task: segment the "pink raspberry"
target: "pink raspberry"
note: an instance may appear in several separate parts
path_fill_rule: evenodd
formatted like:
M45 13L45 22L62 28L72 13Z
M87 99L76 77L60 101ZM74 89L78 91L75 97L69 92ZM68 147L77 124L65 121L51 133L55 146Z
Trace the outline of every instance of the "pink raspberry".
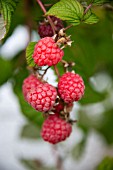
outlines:
M82 78L77 74L71 73L73 72L67 72L69 73L65 73L60 79L58 85L58 91L62 99L67 103L69 103L80 100L84 94L84 92L85 86Z
M51 85L47 83L42 83L40 84L36 87L30 90L28 94L27 92L27 98L26 96L27 101L35 110L43 112L46 112L52 109L52 108L55 103L56 98L57 96L57 92L55 88L56 87L54 87Z
M38 42L35 46L34 52L33 55L34 62L39 66L48 66L46 65L50 66L55 65L60 61L61 61L62 58L64 54L63 50L60 49L57 45L53 39L54 38L48 37L46 37L42 39L38 41Z
M53 32L51 25L50 26L49 22L46 22L44 21L40 23L38 28L38 32L41 38L48 37L52 37L54 35ZM56 28L56 33L58 33L60 29L62 29L64 27L62 21L60 19L53 16L51 18Z
M55 144L59 142L63 141L68 137L69 137L72 131L72 127L70 123L68 123L64 120L59 117L58 114L53 114L55 115L49 115L49 116L44 122L42 128L41 135L44 140L49 142L53 144Z
M25 100L26 100L27 93L33 88L38 86L36 85L39 85L41 83L39 79L36 79L38 78L34 75L32 74L28 76L23 82L22 89Z

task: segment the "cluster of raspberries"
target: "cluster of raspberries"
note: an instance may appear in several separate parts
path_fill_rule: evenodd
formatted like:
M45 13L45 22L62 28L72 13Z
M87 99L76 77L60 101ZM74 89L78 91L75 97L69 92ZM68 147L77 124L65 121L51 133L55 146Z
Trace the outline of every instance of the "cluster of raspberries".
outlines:
M22 87L25 100L36 110L44 113L48 115L46 119L43 124L42 128L41 135L44 140L49 142L53 144L63 141L68 137L70 136L72 129L72 125L69 120L67 120L61 117L61 115L62 111L65 115L64 108L65 105L69 106L74 104L72 103L81 99L84 93L85 86L83 80L79 75L72 72L65 72L59 79L57 88L44 81L34 74L32 74L24 80L23 85ZM61 50L53 39L53 38L49 37L45 37L38 41L38 42L35 46L33 55L32 56L36 65L41 66L51 66L55 65L62 60L62 58L64 54L63 50ZM59 98L62 103L58 102L58 98ZM52 114L49 113L54 113Z

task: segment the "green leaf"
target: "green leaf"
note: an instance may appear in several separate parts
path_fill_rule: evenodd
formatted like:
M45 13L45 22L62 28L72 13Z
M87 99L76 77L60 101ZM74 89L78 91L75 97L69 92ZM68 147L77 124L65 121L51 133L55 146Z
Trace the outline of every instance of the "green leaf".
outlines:
M99 20L99 19L95 14L90 11L92 10L88 10L88 12L84 15L83 20L84 23L89 24L94 24L98 22Z
M28 125L24 125L21 132L21 136L22 138L35 139L39 139L40 137L40 128L33 124L26 124Z
M0 40L4 38L8 32L11 24L12 15L13 15L16 8L17 4L19 1L20 0L1 0L0 3Z
M111 157L107 157L105 158L104 158L98 166L96 170L113 170L113 158Z
M111 1L109 0L93 0L93 5L101 5L105 3L109 3Z
M26 53L26 57L27 63L29 66L33 67L37 64L34 63L34 59L32 57L34 50L34 48L37 42L30 42L28 46L27 45Z
M3 38L2 44L5 43L7 39L11 36L16 28L21 25L25 25L25 20L26 20L25 16L26 16L24 4L26 4L24 2L20 0L20 1L17 6L15 11L12 17L10 28L7 34L4 39ZM29 12L30 14L28 15L31 15L31 12ZM28 18L30 17L28 16L27 16Z
M76 0L61 0L61 1L52 6L48 12L47 11L46 15L52 15L57 17L61 19L69 22L74 25L76 25L80 24L81 20L83 16L84 10L82 5Z
M1 71L0 78L0 85L2 85L4 83L11 77L13 69L13 65L12 65L11 61L9 61L5 60L0 57L0 73Z
M3 39L6 33L6 29L4 19L2 14L0 14L0 40Z

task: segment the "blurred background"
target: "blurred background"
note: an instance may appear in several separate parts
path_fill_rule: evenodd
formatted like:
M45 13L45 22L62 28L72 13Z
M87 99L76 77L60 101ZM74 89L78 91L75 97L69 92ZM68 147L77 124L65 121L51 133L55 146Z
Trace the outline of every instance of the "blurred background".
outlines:
M67 47L65 50L64 60L73 61L76 63L74 67L75 72L80 74L84 80L86 88L84 97L80 102L76 102L71 113L71 117L77 120L77 122L73 127L73 131L69 139L64 142L54 146L43 141L40 136L40 131L43 120L43 116L31 108L24 100L22 92L22 82L28 75L27 66L25 58L25 50L29 41L38 41L40 37L37 32L39 19L42 19L42 13L35 1L25 1L20 2L17 7L17 9L13 17L11 27L7 36L0 44L0 121L0 170L70 170L113 170L113 9L112 2L100 7L96 7L93 9L100 19L99 23L92 25L80 24L80 25L69 29L67 33L73 41L72 47ZM53 70L49 69L45 78L45 79L49 78L49 83L56 84L56 77ZM63 72L62 68L58 65L59 70L62 75ZM43 0L44 4L47 1Z

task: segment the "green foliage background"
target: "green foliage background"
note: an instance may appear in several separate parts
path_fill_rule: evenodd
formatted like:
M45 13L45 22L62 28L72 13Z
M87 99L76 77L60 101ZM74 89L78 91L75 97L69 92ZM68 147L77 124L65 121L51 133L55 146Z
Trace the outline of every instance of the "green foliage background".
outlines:
M76 146L74 148L73 154L76 158L80 157L84 149L87 139L88 134L92 129L96 130L99 134L103 136L108 146L111 146L113 143L113 101L111 101L109 109L108 109L106 101L111 92L113 94L113 6L112 2L109 2L110 7L106 5L104 6L94 6L93 11L99 19L98 23L92 25L88 25L82 22L80 25L74 24L72 25L78 25L73 27L66 31L69 36L70 34L73 41L72 47L68 47L64 50L65 54L64 59L68 61L74 61L76 64L74 68L75 72L79 73L83 78L85 82L86 87L85 94L84 98L80 102L80 107L78 115L79 115L77 126L83 131L84 137L80 143ZM28 73L26 69L25 49L18 53L13 59L9 60L4 60L4 56L0 56L0 67L1 71L0 80L0 84L1 86L9 80L13 85L14 92L17 96L19 100L21 107L22 112L30 122L27 126L23 128L22 137L32 138L36 138L36 134L39 134L39 132L43 119L41 114L33 110L24 100L22 92L22 84L23 80L27 77ZM13 34L14 29L20 25L26 25L32 30L37 30L37 22L41 19L43 14L41 10L35 1L28 1L26 4L26 1L18 1L19 3L13 16L13 9L11 14L12 18L10 29L9 27L10 23L8 25L7 30L9 29L8 33L1 43L0 47L2 47L10 36ZM95 75L99 73L104 73L110 76L112 83L111 87L107 90L102 92L97 91L95 87L93 87L90 80L95 77ZM101 121L94 122L95 117L93 117L85 112L83 108L90 106L100 103L103 103L104 109L102 116ZM105 158L101 164L97 168L97 170L107 170L105 167L107 163L112 169L108 168L108 170L111 170L113 169L113 165L113 160L109 158ZM48 3L57 2L57 0L47 1L43 0L42 3ZM59 63L58 67L61 73L64 73ZM101 1L95 1L96 5L102 3ZM8 17L9 13L8 11L6 17ZM69 24L65 21L65 25ZM25 159L23 163L26 163ZM15 2L14 7L17 2ZM3 3L3 0L0 1ZM31 133L34 132L34 135Z

